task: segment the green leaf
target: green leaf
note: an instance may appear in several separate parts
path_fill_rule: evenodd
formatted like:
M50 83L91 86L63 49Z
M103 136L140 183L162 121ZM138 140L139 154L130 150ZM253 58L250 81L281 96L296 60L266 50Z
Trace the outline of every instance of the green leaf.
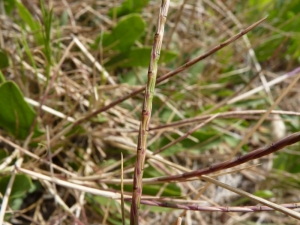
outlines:
M9 58L5 51L4 52L1 48L0 51L0 69L1 69L5 68L9 66Z
M45 1L40 1L41 5L43 20L44 27L43 32L41 32L43 38L44 50L45 55L47 58L48 66L52 64L52 59L51 40L51 31L52 25L53 7L49 12L48 9L45 7L44 2ZM48 68L47 68L48 70L50 69Z
M60 19L60 26L66 26L68 24L69 20L69 15L67 10L63 11L63 12Z
M36 115L35 111L26 103L22 94L16 84L10 81L0 84L0 126L1 126L17 138L24 139L26 138L30 130L30 128Z
M98 207L101 206L109 207L110 211L110 214L112 214L115 216L108 216L107 220L109 221L109 224L118 225L122 225L121 218L121 214L119 214L116 207L115 200L109 200L108 198L100 196L94 196L90 194L87 194L86 196L86 200L97 213L103 216L103 215L107 212L103 211L103 207ZM129 224L129 220L126 219L126 223L124 224ZM125 204L127 204L126 201Z
M264 7L269 4L272 3L272 0L249 0L249 2L248 2L251 7L255 7L261 9L259 10L264 10Z
M240 141L241 140L233 136L225 135L224 134L223 138L225 142L230 146L228 147L235 148L233 147L237 146Z
M289 173L299 173L300 171L300 161L299 157L295 157L295 155L283 152L280 152L273 161L274 162L273 167L279 170L291 172ZM295 144L297 145L293 146L297 149L299 149L299 144Z
M6 150L2 149L0 149L0 163L1 161L2 160L8 156L8 154Z
M42 14L43 22L43 29L40 33L42 38L42 43L44 47L43 52L47 59L45 66L46 73L46 77L49 78L50 74L50 68L52 64L52 54L53 56L51 45L51 31L52 25L53 7L50 11L45 7L44 3L45 2L41 0L40 2Z
M273 27L278 28L267 35L271 38L268 38L255 48L255 52L257 53L257 57L259 61L266 61L276 55L279 60L283 60L289 63L293 60L297 61L300 55L299 44L299 33L300 29L299 25L300 21L299 13L300 7L300 1L287 1L279 0L275 1L267 0L262 1L260 0L251 0L250 3L250 8L255 5L256 11L256 16L253 16L253 13L249 13L248 17L255 20L261 15L265 15L266 11L268 14L268 23ZM250 35L254 34L258 38L266 35L265 29L259 28L255 28ZM293 35L288 35L289 31L293 31ZM280 54L278 54L278 50L280 50ZM244 16L247 18L247 15Z
M212 140L208 143L202 146L201 145L201 150L208 148L214 147L221 142L221 138L218 137L218 133L216 131L212 130L207 130L201 129L203 130L198 130L194 132L193 132L191 136L198 139L199 143L195 143L195 142L189 139L185 139L180 142L182 144L183 148L190 148L195 145L197 145L200 143L202 143L211 138L217 137L217 138ZM197 149L199 149L198 147Z
M15 177L10 196L10 199L14 198L23 197L23 196L30 188L32 183L30 177L27 176L22 174L17 174ZM7 175L0 178L0 192L4 195L8 184L11 177L11 175Z
M15 1L11 0L4 0L4 5L5 11L7 14L11 14L11 13L15 6Z
M118 50L122 52L126 52L142 34L144 31L145 27L145 23L141 16L138 14L130 14L130 15L123 17L119 21L115 27L113 29L111 33L104 33L103 35L103 39L102 44L104 48L110 47L116 50ZM97 48L100 42L101 38L100 34L96 39L94 44L90 47L94 48Z
M136 85L138 81L137 78L137 77L134 71L129 71L129 72L125 74L121 74L119 78L120 82L121 83L125 83L131 85Z
M169 208L168 208L157 206L151 206L151 212L160 212L158 213L166 212L170 212L174 210L175 209Z
M163 191L161 195L162 196L166 197L166 196L170 197L171 196L181 196L181 192L179 187L175 184L168 184L166 188ZM143 194L148 195L156 195L160 191L162 186L160 185L144 185L143 188ZM132 192L132 185L124 185L124 191ZM113 187L118 188L120 187L116 185Z
M28 25L30 29L34 34L35 39L36 41L39 45L43 44L43 37L41 32L42 30L41 26L34 18L24 5L20 2L19 1L15 1L20 16L23 21Z
M266 199L266 198L270 198L274 196L274 193L272 191L268 190L259 190L260 191L256 191L254 194L259 197Z
M2 72L1 71L0 69L0 84L5 82L6 80Z
M10 207L14 210L19 210L21 207L23 203L23 199L21 198L15 198L17 199L13 199L10 203Z
M109 61L105 64L105 66L109 66L128 67L147 67L149 66L151 51L151 47L145 47L141 48L134 48L129 51L130 52L122 53L114 57ZM163 51L162 49L160 58L158 63L165 63L169 62L174 59L177 55L175 52L171 51Z
M114 14L116 14L116 17L120 17L124 15L126 15L132 13L137 13L141 12L142 9L148 4L149 0L125 0L120 7L114 8L110 10L109 15L109 16L113 17Z

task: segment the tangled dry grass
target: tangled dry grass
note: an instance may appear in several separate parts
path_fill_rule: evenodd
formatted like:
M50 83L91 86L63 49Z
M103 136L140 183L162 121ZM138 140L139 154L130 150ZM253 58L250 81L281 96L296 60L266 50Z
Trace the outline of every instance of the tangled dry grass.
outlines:
M84 1L68 0L53 0L45 2L54 8L50 43L51 49L51 63L44 52L44 46L37 45L34 34L23 23L16 9L9 15L1 14L1 31L0 38L1 48L7 52L11 61L10 66L2 71L6 79L16 82L28 103L37 111L36 123L42 133L36 136L32 125L31 134L24 140L16 139L4 129L0 129L1 149L9 154L0 161L1 175L25 174L32 179L32 186L24 195L8 202L4 224L122 224L121 175L124 174L124 190L125 200L131 198L132 182L143 98L143 93L131 94L144 87L147 80L147 68L142 66L122 66L109 63L118 53L112 46L104 47L100 44L94 49L95 40L113 29L120 19L113 9L122 5L119 1L88 0ZM299 130L299 82L299 61L288 53L291 41L300 35L295 31L286 32L267 19L252 31L202 61L157 85L155 92L148 142L147 158L144 173L145 178L169 176L206 167L267 145ZM299 143L277 153L211 175L218 181L196 179L186 182L162 183L144 183L143 203L162 200L171 202L164 207L141 205L140 214L141 224L181 224L179 217L183 219L182 224L300 224L296 219L275 211L249 212L206 212L171 208L171 204L197 204L204 207L257 206L254 196L247 198L221 187L219 181L239 190L243 190L278 204L299 203L299 176L297 164L299 156ZM264 17L272 3L251 5L249 1L171 1L161 50L176 52L176 58L167 63L161 63L158 68L158 77L163 76L213 48ZM158 1L151 1L139 12L146 25L144 33L133 45L137 47L151 46L160 5ZM40 24L45 23L39 1L24 1L23 4ZM275 48L261 47L279 36L283 41ZM130 202L125 201L124 210L125 224L129 224ZM5 201L7 195L3 194L2 207ZM203 122L202 128L194 129ZM175 141L181 137L185 139L179 142ZM120 102L124 96L129 98ZM160 154L152 155L159 150ZM106 107L116 103L114 107ZM121 152L124 158L121 162Z

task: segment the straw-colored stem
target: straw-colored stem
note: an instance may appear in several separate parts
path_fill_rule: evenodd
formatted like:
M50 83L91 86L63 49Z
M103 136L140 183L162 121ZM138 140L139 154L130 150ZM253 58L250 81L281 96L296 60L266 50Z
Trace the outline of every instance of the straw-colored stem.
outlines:
M177 121L162 125L150 128L150 131L155 131L165 129L172 129L188 125L193 123L197 123L201 121L207 120L215 115L216 114L210 114L206 115L203 115L192 118L189 118ZM219 113L217 119L230 118L245 118L249 119L253 118L257 118L256 115L258 115L263 114L267 112L267 110L242 110L240 111L231 111L227 112ZM270 114L279 115L281 115L300 116L299 112L290 111L276 110L272 110ZM131 132L138 132L138 130L135 130ZM272 120L274 119L272 118L268 118Z
M163 0L161 6L157 26L156 32L154 37L154 41L151 53L151 57L148 72L148 79L145 91L142 113L141 123L139 133L137 149L137 155L134 174L132 202L130 216L130 224L134 225L139 224L139 217L138 213L142 191L142 183L144 164L146 154L147 144L147 139L152 109L152 99L153 99L157 73L158 62L160 54L162 42L164 31L164 27L169 6L169 0Z
M141 200L141 204L147 205L156 206L167 208L182 209L195 211L210 212L255 212L270 211L274 211L275 209L268 206L261 205L257 206L233 206L235 207L227 206L205 206L197 204L185 204L175 203L171 201L149 200ZM295 209L300 208L300 203L291 203L287 204L282 204L279 206L291 209Z

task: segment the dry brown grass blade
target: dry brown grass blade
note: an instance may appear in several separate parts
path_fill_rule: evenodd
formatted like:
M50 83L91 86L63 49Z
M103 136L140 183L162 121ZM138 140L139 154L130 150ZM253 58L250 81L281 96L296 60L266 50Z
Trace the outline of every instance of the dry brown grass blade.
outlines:
M48 165L50 165L50 162L47 160L43 159L29 151L19 146L12 142L0 135L0 140L17 149L24 154L25 154L36 160L44 163ZM52 164L52 167L62 172L71 176L77 176L75 175L69 171L63 168L56 165L57 164Z
M182 1L170 1L170 5L162 51L158 75L153 103L153 111L147 144L145 164L145 178L140 179L144 186L140 204L147 204L140 209L140 223L183 224L231 224L256 222L289 224L296 223L295 219L277 212L262 203L255 206L229 207L245 197L234 194L240 189L249 193L261 193L273 195L271 200L286 208L299 208L298 175L290 172L297 167L298 145L291 146L276 154L246 162L292 142L290 137L275 143L272 147L263 147L298 129L299 106L299 81L269 114L243 147L258 150L232 160L227 160L232 151L261 117L267 113L270 106L284 91L299 71L296 48L299 31L294 28L298 18L289 16L294 3L284 2L280 10L276 9L274 1L266 4L256 1L241 1L236 9L234 1ZM145 87L147 68L144 57L131 57L135 51L149 50L156 23L155 17L160 5L150 1L141 1L142 6L126 12L122 11L129 1L96 1L52 0L44 12L38 0L24 0L16 3L12 12L4 12L8 7L1 7L0 55L6 52L10 65L0 70L0 84L6 81L12 81L18 86L23 97L37 112L36 130L25 141L17 138L2 125L1 114L7 110L0 111L0 171L7 181L18 171L16 178L25 177L31 180L35 188L33 193L27 190L17 201L23 204L17 209L11 205L14 191L4 197L0 215L0 224L14 223L51 224L55 223L80 224L112 223L118 221L128 224L131 199L131 191L134 157L137 150L137 134L140 118L141 100ZM125 49L116 46L130 40L129 35L137 23L126 24L122 33L114 36L114 44L107 44L107 39L134 12L133 18L141 17L140 36L135 38ZM26 10L40 29L35 31L23 18L20 7ZM245 27L267 14L271 15L267 21L252 30L259 22L239 33ZM205 173L222 182L218 184L215 180L205 181L196 175ZM51 27L51 35L47 36L46 45L38 39L47 29ZM208 121L218 113L217 118L192 134L198 124ZM185 177L168 181L157 180L163 176L169 178L183 173ZM53 16L48 23L44 15L53 5ZM113 60L124 54L125 60L118 62ZM282 129L283 133L280 137L272 131ZM166 149L161 156L152 153ZM277 121L282 122L283 126L273 126ZM20 121L20 116L16 121L16 129ZM245 34L250 30L249 41ZM127 61L132 61L132 66L128 66ZM175 208L167 210L158 207ZM0 95L0 107L3 99ZM120 151L124 156L120 160ZM47 55L48 46L51 54ZM223 186L224 182L231 187ZM280 203L298 202L293 204Z
M124 177L123 164L124 163L123 160L123 155L121 152L121 203L122 217L122 221L123 225L125 225L125 212L124 203L125 205L124 200L124 185L123 181Z
M0 224L3 224L4 220L4 218L7 206L8 206L9 199L11 192L12 188L15 178L16 173L14 169L9 180L9 182L6 188L6 190L2 200L0 212Z
M201 121L206 120L217 114L209 114L207 115L202 115L194 118L190 118L162 125L150 128L151 131L159 130L164 129L168 129L168 128L172 129L175 127L179 127L187 125L191 123L195 123ZM244 111L240 110L241 111L232 111L228 112L218 113L218 119L225 118L245 118L250 117L254 115L259 115L264 114L268 111L266 110L248 110ZM300 116L299 112L288 111L276 110L272 110L270 114L281 115L285 115Z
M271 207L262 205L254 206L232 206L234 207L228 206L207 206L207 201L206 203L201 205L196 203L187 203L187 201L183 202L183 204L181 203L177 203L171 200L169 201L159 199L153 200L149 199L144 199L140 201L142 204L156 206L168 208L180 209L196 211L207 212L228 212L226 213L233 212L257 212L268 211L272 211L277 210ZM279 205L285 208L293 209L297 209L300 208L300 203L292 203L288 204L285 204ZM248 193L244 196L251 199L252 196L249 197ZM183 216L183 214L180 215Z
M120 199L121 197L122 196L118 193L113 192L101 190L93 188L87 187L73 183L63 180L57 178L44 175L40 173L35 172L27 169L21 168L16 167L17 172L20 172L26 174L30 176L34 179L38 178L39 179L48 181L56 184L62 186L69 188L78 190L96 195L102 196L104 197L116 199ZM129 195L125 197L130 197Z

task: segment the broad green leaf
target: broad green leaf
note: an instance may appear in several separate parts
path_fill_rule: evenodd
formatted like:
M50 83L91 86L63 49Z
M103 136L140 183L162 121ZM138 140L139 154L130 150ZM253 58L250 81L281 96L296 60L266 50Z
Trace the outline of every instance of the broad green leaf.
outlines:
M21 198L15 198L17 199L13 199L10 203L10 207L14 210L19 210L21 207L23 203L23 199Z
M110 47L116 50L118 50L122 52L126 52L142 34L144 31L145 27L145 23L141 16L138 14L130 14L130 15L122 17L118 22L111 32L112 33L106 33L103 35L103 39L102 44L104 48L106 47ZM91 48L95 48L99 45L100 41L100 35L95 41Z
M117 67L115 66L122 67L147 67L149 66L151 51L151 47L145 47L141 48L134 48L129 51L130 52L122 53L114 57L109 61L104 65L106 66L112 66ZM163 51L162 49L160 58L158 63L165 63L169 62L174 59L177 55L175 52L169 51Z
M0 51L0 69L1 69L5 68L9 66L9 58L5 51L4 52L1 48Z
M22 94L16 84L10 81L0 84L0 126L2 127L12 134L17 138L24 139L27 137L36 114L34 110L26 103Z
M30 188L32 183L30 177L27 176L22 174L17 174L15 177L10 196L11 200L13 198L23 197L23 196ZM11 177L11 175L7 175L0 178L0 191L2 195L4 195L8 184Z
M2 72L1 71L0 69L0 84L5 82L6 80Z
M120 17L131 13L137 13L141 12L142 9L148 4L149 0L125 0L120 7L114 8L110 10L109 14L112 18L116 13L116 17Z

